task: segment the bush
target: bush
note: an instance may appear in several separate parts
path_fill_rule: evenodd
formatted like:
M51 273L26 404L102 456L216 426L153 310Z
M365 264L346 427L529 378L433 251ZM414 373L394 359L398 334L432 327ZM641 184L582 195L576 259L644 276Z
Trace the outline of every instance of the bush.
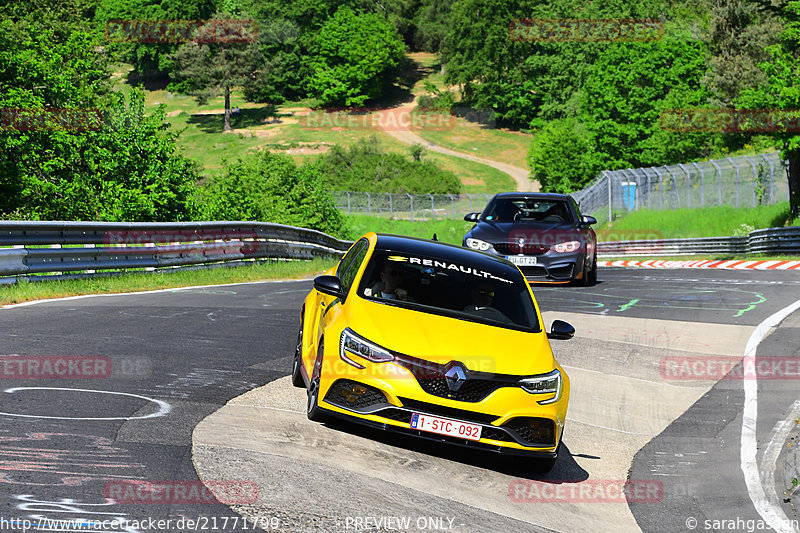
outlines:
M591 139L585 128L576 119L560 119L547 124L535 137L530 147L527 160L533 176L541 185L541 191L548 192L569 193L580 189L587 185L601 169L601 165L593 156Z
M265 151L253 157L228 164L221 175L206 185L199 187L197 193L198 215L203 220L257 221L278 223L310 228L334 235L345 236L347 232L342 216L334 204L330 195L323 187L318 169L312 165L297 166L289 156Z
M454 173L440 168L433 162L424 160L422 152L416 153L412 150L411 158L403 154L384 151L376 137L372 136L368 139L362 139L347 149L337 145L321 158L317 165L325 179L326 187L330 190L424 194L437 194L460 193L462 183Z

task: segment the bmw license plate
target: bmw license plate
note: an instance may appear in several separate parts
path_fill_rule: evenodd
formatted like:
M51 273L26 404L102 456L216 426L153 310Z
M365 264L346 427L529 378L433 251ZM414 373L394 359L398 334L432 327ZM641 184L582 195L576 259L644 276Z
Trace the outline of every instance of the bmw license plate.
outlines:
M427 415L414 413L410 425L411 428L442 435L446 435L471 440L478 441L480 438L482 427L478 425L461 422L454 420Z
M516 265L521 266L528 266L537 264L537 260L536 256L514 255L506 256L506 259Z

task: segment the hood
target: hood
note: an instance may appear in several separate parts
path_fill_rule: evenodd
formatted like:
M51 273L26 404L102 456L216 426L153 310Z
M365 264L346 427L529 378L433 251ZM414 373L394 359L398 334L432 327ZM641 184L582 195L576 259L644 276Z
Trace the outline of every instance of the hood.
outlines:
M544 330L537 333L519 331L436 315L358 298L358 303L354 302L349 323L352 330L359 335L390 350L444 365L451 361L461 361L469 370L516 375L528 375L546 373L553 370L555 362L550 345Z
M469 232L469 236L492 243L516 241L517 237L524 237L527 242L537 242L550 245L571 240L580 240L580 230L568 224L546 223L499 223L482 221Z

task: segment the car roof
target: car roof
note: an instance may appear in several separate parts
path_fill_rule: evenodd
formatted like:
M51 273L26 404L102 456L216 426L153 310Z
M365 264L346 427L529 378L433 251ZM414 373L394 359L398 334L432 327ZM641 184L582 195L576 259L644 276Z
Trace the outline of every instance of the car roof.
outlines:
M471 249L442 242L389 234L377 234L375 251L386 251L411 255L417 255L449 262L477 267L484 270L497 272L499 270L522 277L517 268L499 256L485 254Z
M552 200L558 200L567 201L571 197L565 194L555 193L522 192L507 192L505 193L499 193L494 196L493 199L538 199L543 200L547 199Z

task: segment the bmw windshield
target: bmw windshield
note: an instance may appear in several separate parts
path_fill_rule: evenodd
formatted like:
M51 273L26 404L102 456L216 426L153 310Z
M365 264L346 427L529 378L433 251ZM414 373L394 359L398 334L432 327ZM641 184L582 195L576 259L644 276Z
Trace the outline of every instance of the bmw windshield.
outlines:
M445 316L503 327L528 331L539 331L539 325L534 305L524 278L510 266L506 268L500 264L488 266L484 262L480 266L458 263L435 258L396 253L377 250L370 260L358 289L360 296L367 299Z

